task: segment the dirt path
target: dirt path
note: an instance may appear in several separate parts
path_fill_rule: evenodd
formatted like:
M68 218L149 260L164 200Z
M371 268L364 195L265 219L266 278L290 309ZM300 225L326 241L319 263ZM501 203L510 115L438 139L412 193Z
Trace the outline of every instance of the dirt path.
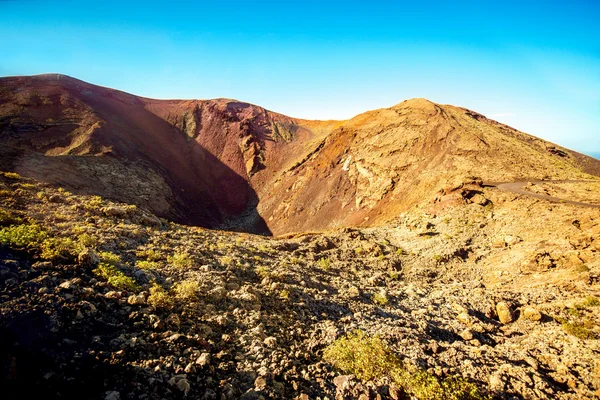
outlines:
M524 181L500 183L490 183L484 184L484 186L497 187L498 189L510 192L529 196L557 203L570 204L586 207L596 208L600 209L600 205L580 202L555 197L531 192L523 189L528 183L540 184L547 183L573 183L594 182L598 181L580 180L549 180L543 181Z

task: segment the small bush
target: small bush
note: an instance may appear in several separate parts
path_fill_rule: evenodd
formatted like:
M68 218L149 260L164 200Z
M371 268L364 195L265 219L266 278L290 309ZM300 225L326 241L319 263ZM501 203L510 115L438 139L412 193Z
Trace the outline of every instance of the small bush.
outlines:
M102 251L98 253L98 255L101 261L107 264L115 266L121 263L121 259L119 255L110 252Z
M81 233L83 234L78 235L78 241L83 247L92 248L96 246L97 244L97 239L94 237L86 233Z
M193 260L189 254L185 253L176 253L167 258L168 263L178 268L188 268L193 266Z
M85 202L83 206L85 210L90 211L96 211L100 209L102 205L102 198L99 196L92 196Z
M576 322L563 322L562 325L563 329L569 334L581 339L585 340L590 339L595 339L599 336L587 326L582 322L578 321Z
M4 177L5 177L9 179L16 180L21 179L21 177L19 174L12 172L5 172L3 173Z
M21 225L15 225L0 229L0 243L2 243L22 248L27 247L37 247L47 238L47 234L40 226L36 225L23 224Z
M119 290L125 290L134 292L140 290L139 286L135 282L132 278L127 276L121 271L114 266L104 262L102 262L97 268L92 271L97 276L104 279L112 286Z
M233 264L233 258L229 256L225 256L221 257L219 261L220 261L221 265L225 266L229 266Z
M328 362L345 373L353 374L359 379L366 381L380 379L387 376L394 382L416 398L423 400L481 400L486 398L475 385L462 378L456 377L449 377L441 381L426 371L413 368L407 368L385 343L379 337L371 337L361 331L356 331L338 339L325 349L323 358Z
M318 268L319 267L324 270L329 270L331 266L331 264L329 258L322 258L317 261Z
M163 259L163 257L162 253L154 249L148 249L144 250L140 250L136 252L136 256L140 258L143 258L149 261L159 261Z
M384 306L389 303L387 302L389 301L388 298L385 293L381 292L376 292L378 293L373 294L372 298L373 302L381 306Z
M44 201L48 201L48 196L45 192L41 191L40 191L36 193L36 197L40 200Z
M600 306L600 299L596 298L598 297L591 296L587 296L583 302L579 305L583 308L597 307Z
M0 210L0 226L7 226L16 224L20 224L23 220L12 212L1 209Z
M173 299L163 287L156 283L154 283L150 288L150 294L148 298L148 303L157 308L172 308L174 305Z
M324 359L335 367L345 372L353 374L359 379L367 381L380 378L386 375L388 372L401 367L400 361L379 337L370 337L361 331L356 331L352 333L340 338L325 349L324 355Z
M153 270L157 268L158 268L159 264L157 262L144 260L138 260L135 265L137 268L145 270Z
M264 266L257 266L256 269L256 273L259 277L264 279L265 278L270 277L271 274L270 273L268 269Z
M195 300L196 299L200 289L198 282L193 280L186 280L179 282L174 285L173 289L175 296L178 300L187 301Z
M69 238L55 237L46 239L40 246L41 254L40 253L41 258L49 260L69 260L75 257L83 250L83 246Z

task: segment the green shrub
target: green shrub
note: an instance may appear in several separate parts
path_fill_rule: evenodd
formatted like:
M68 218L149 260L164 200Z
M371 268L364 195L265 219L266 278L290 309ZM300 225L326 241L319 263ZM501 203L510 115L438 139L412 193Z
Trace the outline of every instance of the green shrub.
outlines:
M98 255L101 261L107 264L115 266L121 263L121 259L119 255L109 252L103 251L99 251Z
M385 293L381 292L376 292L378 293L373 294L372 298L373 302L381 306L385 306L388 302L389 301L388 298Z
M144 250L139 250L136 252L136 256L140 258L143 258L149 261L159 261L163 259L163 257L162 253L154 249L148 249Z
M322 258L317 261L318 268L319 267L324 270L329 270L331 266L331 264L329 258Z
M574 322L563 322L562 325L563 329L569 334L574 336L580 339L594 339L598 338L597 333L588 328L591 328L591 324L586 324L580 321L576 321Z
M138 260L135 265L137 268L145 270L154 270L154 269L158 268L159 264L157 262L144 260Z
M190 301L196 299L200 289L198 282L193 280L185 280L175 284L173 287L173 292L175 293L175 297L179 300L184 301Z
M399 280L400 278L400 272L393 270L391 271L389 271L389 275L390 279L395 280Z
M157 308L171 308L174 306L174 302L172 298L164 288L155 282L150 288L150 293L148 299L148 303Z
M20 224L22 221L22 219L13 213L0 208L0 226L7 226L16 224Z
M173 265L174 267L181 268L188 268L193 266L193 260L189 254L185 253L174 253L172 256L168 256L167 260L169 264Z
M255 271L258 276L263 279L271 276L270 272L267 267L260 265L262 266L257 266Z
M97 244L97 239L94 237L86 233L81 233L83 234L78 235L78 241L83 247L92 248L96 246Z
M67 260L72 259L78 255L83 250L83 246L69 238L56 237L45 239L40 246L41 254L40 253L41 258L49 260Z
M367 381L380 378L384 376L390 371L397 369L401 367L401 362L379 337L370 337L360 330L356 331L338 339L327 348L326 347L323 358L335 367L345 372L353 374L359 379Z
M21 176L19 174L12 172L4 172L3 174L6 178L16 180L21 179Z
M598 297L591 296L587 296L583 302L579 305L583 308L597 307L600 306L600 299L596 298Z
M40 226L33 224L32 225L26 224L14 225L0 229L0 243L2 243L18 247L37 247L47 238L47 234Z
M97 268L92 271L97 276L104 279L112 286L119 290L125 290L134 292L140 290L140 288L135 282L132 278L127 276L115 266L102 262Z
M102 205L102 198L99 196L92 196L83 204L83 208L88 211L96 211L100 209Z
M462 378L456 377L449 377L442 381L426 371L413 368L407 368L385 343L379 337L371 337L361 331L356 331L338 339L325 349L323 357L328 362L345 373L352 374L363 381L376 380L387 377L416 398L423 400L478 400L486 398L475 385Z
M221 265L225 266L229 266L233 264L233 258L229 256L225 256L221 257L219 261L220 261Z

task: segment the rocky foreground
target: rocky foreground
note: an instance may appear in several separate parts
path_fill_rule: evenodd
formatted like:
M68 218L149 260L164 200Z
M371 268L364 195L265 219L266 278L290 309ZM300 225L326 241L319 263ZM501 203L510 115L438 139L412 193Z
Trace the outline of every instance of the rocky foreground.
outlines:
M92 196L79 196L8 173L0 175L0 376L3 398L178 399L258 399L262 398L337 399L434 399L525 398L592 399L600 396L600 211L550 203L482 187L476 182L465 182L433 199L430 207L415 208L384 227L272 238L176 225L134 206L114 203Z

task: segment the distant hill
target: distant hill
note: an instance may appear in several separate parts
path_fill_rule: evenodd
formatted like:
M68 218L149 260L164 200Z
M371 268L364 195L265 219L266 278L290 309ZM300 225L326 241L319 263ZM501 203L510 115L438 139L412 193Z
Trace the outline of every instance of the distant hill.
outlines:
M90 84L64 75L50 74L37 76L0 78L0 167L49 183L61 185L76 193L95 194L147 208L158 215L188 224L261 233L279 234L355 225L369 226L390 220L401 211L430 199L438 193L472 180L493 181L552 178L577 179L600 175L600 161L523 133L464 108L436 104L424 99L408 100L390 108L370 111L346 121L308 121L284 116L254 105L227 99L203 100L153 100Z

